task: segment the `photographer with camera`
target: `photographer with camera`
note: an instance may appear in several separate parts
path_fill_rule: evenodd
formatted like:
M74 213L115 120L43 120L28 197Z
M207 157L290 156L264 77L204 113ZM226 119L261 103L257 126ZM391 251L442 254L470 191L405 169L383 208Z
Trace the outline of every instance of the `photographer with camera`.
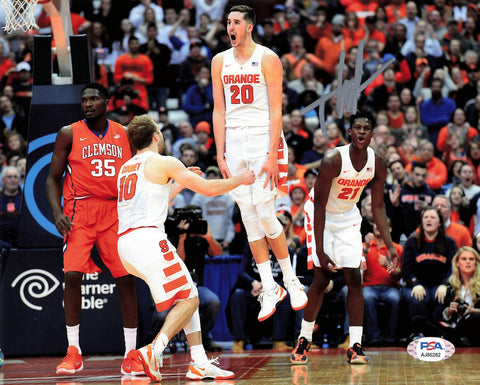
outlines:
M184 207L175 209L173 216L168 217L165 226L168 237L177 248L177 252L180 257L185 263L198 290L200 321L202 333L202 340L206 351L210 352L223 351L222 347L213 340L210 333L214 326L221 304L219 297L204 284L205 255L212 257L222 254L222 247L212 236L208 222L202 218L202 209L198 206L192 205L188 205ZM153 315L153 330L158 331L163 323L169 311L169 310L161 312L155 311Z
M466 246L459 249L452 261L452 274L448 279L447 294L445 300L445 307L442 314L442 319L438 324L430 322L424 319L416 320L417 325L417 330L428 336L440 336L448 340L457 346L480 346L480 331L478 327L480 324L480 254L471 247Z

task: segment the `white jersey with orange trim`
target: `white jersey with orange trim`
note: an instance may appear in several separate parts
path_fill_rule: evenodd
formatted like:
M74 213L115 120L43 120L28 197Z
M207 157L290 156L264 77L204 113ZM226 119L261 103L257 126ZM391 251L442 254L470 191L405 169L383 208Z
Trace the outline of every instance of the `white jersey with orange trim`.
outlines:
M119 220L119 235L131 229L142 227L157 227L164 233L164 223L167 217L170 191L172 182L171 180L163 186L149 181L145 178L144 171L145 164L148 159L153 156L162 156L149 151L134 156L122 166L117 183L119 194L117 208Z
M358 171L354 168L350 158L349 151L351 145L347 145L336 148L340 153L342 161L341 170L339 175L333 179L326 207L326 212L333 213L344 213L350 211L360 199L362 192L365 187L373 178L375 174L375 154L372 148L367 148L367 161L362 170ZM311 194L314 193L312 188Z
M234 47L224 52L223 59L223 65L221 75L224 90L226 111L225 112L225 127L230 128L255 126L268 128L270 123L268 91L266 81L262 71L262 57L269 48L256 44L255 50L247 62L243 64L238 63L234 56Z

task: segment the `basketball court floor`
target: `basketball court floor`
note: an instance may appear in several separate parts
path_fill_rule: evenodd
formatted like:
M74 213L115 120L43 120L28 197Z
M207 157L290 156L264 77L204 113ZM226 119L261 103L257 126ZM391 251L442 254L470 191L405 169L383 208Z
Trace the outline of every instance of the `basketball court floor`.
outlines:
M384 385L396 384L475 385L480 384L480 348L459 348L451 358L438 362L427 362L416 360L407 353L406 348L376 348L366 349L371 358L370 365L350 365L345 361L345 350L341 348L313 349L306 365L290 365L289 352L277 352L273 350L253 350L240 354L234 354L228 349L217 357L223 368L233 370L237 377L233 380L203 381L189 381L185 379L189 358L189 354L180 349L174 354L167 354L164 358L164 366L161 372L163 377L162 384L212 384L222 385L271 384L277 385L290 384L299 385L304 384L329 385L333 384ZM84 356L84 370L72 376L55 376L55 369L62 357L26 357L6 358L4 366L0 370L0 384L22 384L89 385L107 384L124 385L143 385L151 383L149 378L124 376L120 374L122 356Z

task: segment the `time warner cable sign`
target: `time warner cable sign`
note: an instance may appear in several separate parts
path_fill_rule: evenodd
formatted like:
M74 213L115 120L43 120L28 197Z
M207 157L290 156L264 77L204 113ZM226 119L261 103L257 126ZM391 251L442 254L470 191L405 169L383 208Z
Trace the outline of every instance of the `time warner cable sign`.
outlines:
M455 352L455 348L453 344L447 340L443 339L439 337L426 337L414 340L409 344L407 348L407 352L413 357L420 360L433 362L436 361L441 361L446 359L452 356Z
M47 297L51 294L60 286L60 282L54 275L47 271L42 269L31 269L21 273L15 278L11 284L11 288L18 288L19 295L24 305L33 310L42 311L44 307L39 303L43 298ZM92 274L84 274L84 279L81 286L82 302L82 310L88 310L103 309L105 304L109 302L110 296L114 294L116 285L113 283L106 283L98 282L99 276L97 272Z

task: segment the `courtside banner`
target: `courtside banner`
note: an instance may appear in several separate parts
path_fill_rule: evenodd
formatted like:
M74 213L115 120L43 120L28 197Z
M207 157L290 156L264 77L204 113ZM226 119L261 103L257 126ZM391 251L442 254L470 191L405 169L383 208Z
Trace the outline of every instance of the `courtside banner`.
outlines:
M6 355L64 355L67 348L66 330L63 303L64 281L62 249L43 249L11 250L2 281L0 285L0 346ZM82 307L80 329L82 349L85 353L122 353L124 349L123 326L119 303L118 289L113 278L101 262L95 249L92 255L95 262L104 272L97 274L85 274L82 284Z

